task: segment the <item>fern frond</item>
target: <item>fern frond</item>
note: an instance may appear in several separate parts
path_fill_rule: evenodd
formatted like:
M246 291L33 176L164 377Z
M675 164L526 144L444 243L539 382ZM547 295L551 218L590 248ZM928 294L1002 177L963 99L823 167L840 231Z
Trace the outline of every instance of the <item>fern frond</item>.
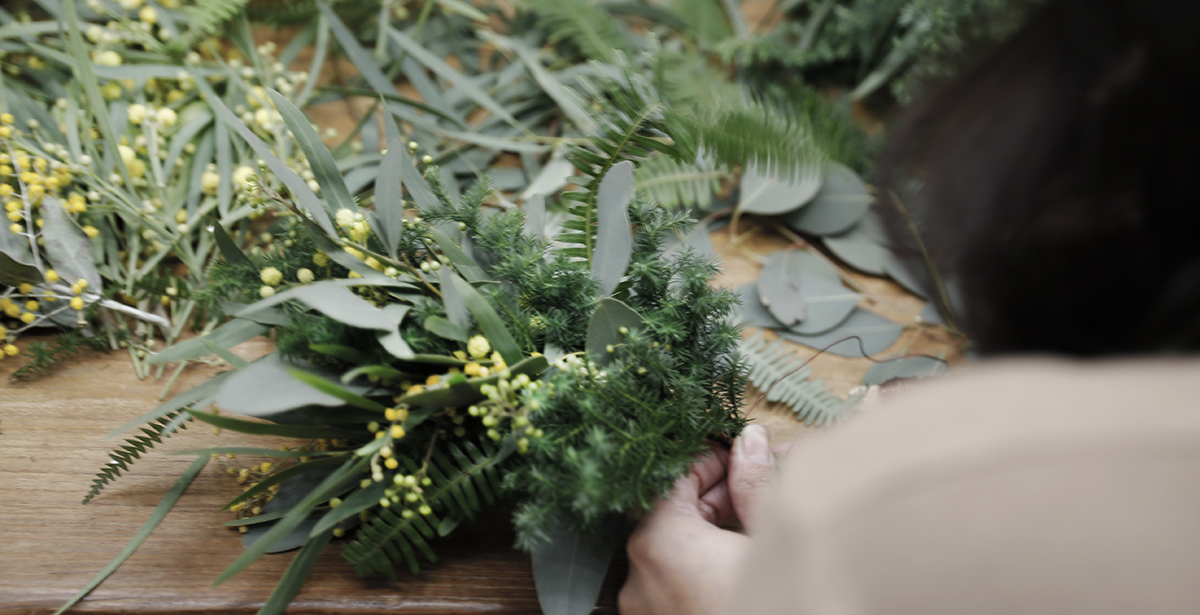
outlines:
M760 102L747 102L738 107L725 106L713 108L697 107L691 113L667 111L668 133L675 138L684 159L694 159L700 145L719 163L729 166L740 164L756 164L760 170L791 178L799 173L816 171L828 158L814 137L810 122L803 118L786 115L771 107Z
M569 216L563 225L566 231L557 238L561 242L578 246L564 250L565 255L585 258L590 264L595 243L596 223L596 189L600 180L614 165L627 160L641 163L655 151L676 158L680 157L677 148L665 138L665 106L645 81L627 69L623 84L608 84L604 90L586 82L584 84L596 98L603 98L604 112L595 114L594 119L598 126L598 134L589 137L590 146L571 146L566 157L583 176L571 179L579 189L563 193L562 199L575 203L569 210Z
M702 157L695 163L684 163L665 156L656 156L645 160L635 173L636 188L648 198L663 207L693 206L705 209L710 208L715 193L720 190L720 181L730 175L727 171L717 169L707 158Z
M768 391L766 399L773 402L780 402L791 408L796 414L798 419L809 425L823 425L843 420L857 405L863 394L853 395L845 400L839 400L830 393L824 381L810 378L812 367L801 367L803 360L791 352L787 344L780 339L770 343L760 334L748 340L740 341L739 347L745 357L749 368L748 379L761 391Z
M149 423L140 429L143 435L136 436L126 440L125 444L112 451L109 462L98 472L89 491L84 497L82 503L87 504L98 495L107 485L129 469L132 463L165 438L187 427L186 422L178 424L177 428L169 430L165 428L182 414L182 410L171 413Z
M623 50L626 46L626 41L618 29L614 20L609 14L588 0L527 0L526 4L540 17L539 25L549 31L549 39L552 44L566 40L578 48L587 58L608 63L615 61L615 50Z
M415 553L419 551L432 563L437 559L427 541L437 535L443 535L462 518L471 519L486 505L494 503L500 488L499 475L500 465L513 449L506 447L499 447L485 440L478 446L468 442L447 445L448 455L439 448L435 450L426 468L433 485L425 488L425 499L434 512L429 515L412 514L406 518L402 512L388 507L375 507L373 516L359 527L354 540L344 545L343 556L361 577L378 572L396 581L395 565L404 561L414 575L421 570Z
M186 52L205 39L217 34L225 23L243 10L250 0L198 0L195 5L187 6L183 10L189 28L169 44L169 48L178 53Z

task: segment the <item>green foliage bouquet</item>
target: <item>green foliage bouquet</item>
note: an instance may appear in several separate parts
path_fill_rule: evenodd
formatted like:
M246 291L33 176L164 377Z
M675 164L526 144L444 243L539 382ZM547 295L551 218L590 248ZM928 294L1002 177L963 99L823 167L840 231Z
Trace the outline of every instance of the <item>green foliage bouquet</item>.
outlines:
M288 602L323 547L334 537L346 537L343 554L359 573L395 575L396 565L419 571L418 554L435 559L429 542L503 497L515 497L518 546L550 555L580 534L604 534L627 513L648 510L712 438L731 439L739 430L743 372L737 350L738 330L728 319L737 296L709 285L716 266L680 241L692 224L688 212L664 210L634 193L633 162L653 149L676 153L655 136L653 116L642 117L570 151L580 189L561 195L572 204L552 233L541 196L517 210L498 201L486 177L456 200L445 192L434 164L414 160L417 143L406 143L393 121L385 117L389 146L380 167L372 209L354 203L336 166L303 114L281 94L268 90L272 102L301 147L324 199L214 97L215 113L262 157L261 175L273 175L280 184L249 178L257 197L288 208L286 240L256 255L248 255L217 225L212 230L225 259L213 267L208 291L234 318L208 334L171 347L150 361L178 361L214 353L234 367L134 422L152 425L113 458L126 462L194 418L224 430L297 438L298 445L275 451L228 447L200 451L196 469L211 457L233 453L279 457L239 476L249 487L227 505L241 514L247 549L216 581L224 581L267 552L302 548L264 612L277 612ZM251 363L228 351L229 346L271 330L278 350ZM113 465L98 476L92 496L121 470ZM540 581L541 592L580 591ZM584 593L598 591L603 569ZM596 541L597 548L611 553L612 541ZM212 404L237 416L205 410Z

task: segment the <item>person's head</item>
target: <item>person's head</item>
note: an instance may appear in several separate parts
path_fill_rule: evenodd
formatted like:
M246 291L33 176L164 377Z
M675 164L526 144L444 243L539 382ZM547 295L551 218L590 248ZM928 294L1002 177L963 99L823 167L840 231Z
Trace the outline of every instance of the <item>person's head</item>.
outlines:
M986 352L1044 351L1091 354L1200 349L1200 139L1200 3L1195 0L1050 0L1033 13L1023 29L970 70L915 107L901 125L880 169L885 216L891 209L889 194L910 183L918 185L917 198L903 201L921 221L924 240L941 272L954 280L961 295L963 329ZM917 254L904 225L889 224L898 249Z

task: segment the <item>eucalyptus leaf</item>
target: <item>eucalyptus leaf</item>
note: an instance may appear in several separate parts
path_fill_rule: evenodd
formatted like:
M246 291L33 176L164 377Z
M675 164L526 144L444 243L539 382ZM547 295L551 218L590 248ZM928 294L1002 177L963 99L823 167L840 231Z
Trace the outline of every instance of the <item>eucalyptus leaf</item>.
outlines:
M556 150L554 154L534 179L521 194L521 199L527 201L539 195L548 195L555 194L567 185L569 177L575 174L574 165Z
M253 267L253 263L237 245L225 229L219 223L212 226L215 243L228 264L248 266Z
M451 274L449 279L458 291L475 321L496 352L500 354L506 364L514 365L522 360L522 354L516 342L493 307L477 290L457 275Z
M309 163L314 176L321 188L322 193L334 211L345 209L356 212L358 210L346 187L345 183L335 164L332 156L313 128L309 119L284 96L272 89L267 88L268 95L296 140Z
M634 178L632 162L626 160L613 166L600 181L596 199L597 231L595 251L591 263L593 276L599 281L598 293L602 296L610 295L623 279L632 254L632 233L627 209L633 197Z
M378 343L394 357L404 360L414 360L417 356L401 335L399 331L393 331L389 332L379 331L376 335Z
M21 283L43 283L43 277L40 271L33 265L22 262L6 252L0 250L0 284L15 286Z
M247 319L235 318L204 335L177 343L166 349L147 358L149 364L161 364L196 359L213 353L205 343L205 340L219 347L227 349L269 332L269 327Z
M524 128L522 124L502 105L496 101L483 90L444 60L422 46L403 33L390 28L387 35L408 54L456 89L482 107L516 128Z
M86 280L93 291L100 292L103 287L103 283L92 256L91 241L83 231L69 216L63 207L62 202L53 196L47 195L43 197L41 209L43 224L41 235L46 255L54 269L63 280L73 283L80 278Z
M619 541L625 517L618 515L609 515L595 531L584 534L568 530L560 526L552 533L550 541L534 547L532 551L533 572L539 600L544 615L587 615L594 609L613 554Z
M600 367L611 362L613 355L608 349L622 343L626 334L621 331L622 327L628 331L640 330L644 325L644 318L622 301L607 297L600 300L589 321L586 347L589 358Z
M397 325L378 308L343 286L326 286L318 288L315 284L293 288L295 299L333 319L348 325L360 328L387 331L394 331Z
M890 251L865 232L855 229L844 234L824 238L825 246L838 258L855 269L872 275L881 276L886 275L887 263L893 258Z
M289 373L289 369L298 367L331 381L337 381L337 374L326 373L307 365L286 362L275 352L254 362L226 378L215 397L215 403L224 410L247 416L264 417L307 405L335 407L344 405L344 400L308 386L303 386ZM370 392L374 387L344 383L343 388L360 395Z
M463 342L467 342L470 336L469 331L465 328L455 324L444 318L437 316L429 316L425 321L423 325L426 330L433 334L443 338Z
M739 287L736 291L741 298L741 307L735 322L743 326L751 326L775 329L784 327L762 304L758 297L757 282L752 282Z
M945 373L948 369L946 362L932 357L919 356L915 357L906 357L883 363L873 364L866 373L863 380L863 385L881 385L893 380L914 378L919 379L939 376Z
M375 213L379 222L380 238L392 259L397 257L397 246L403 234L404 213L401 178L401 157L406 156L405 149L398 140L389 142L388 151L383 160L379 169L379 174L375 181Z
M336 236L336 231L324 206L313 191L302 178L293 171L273 153L272 149L240 121L238 117L224 105L203 76L194 74L197 87L204 95L219 119L238 133L264 162L269 170L286 186L292 197L300 203L301 207L327 235Z
M782 221L794 230L815 235L834 235L848 231L865 215L874 199L866 185L853 170L839 163L832 163L828 168L823 184L811 202L807 205L782 217Z
M757 294L760 302L776 320L786 327L792 327L806 318L807 304L800 288L802 273L796 268L791 266L790 252L784 252L781 257L769 260L760 272L757 282Z
M782 175L768 175L760 171L757 165L752 164L747 166L741 180L739 209L747 213L766 215L778 215L787 213L802 207L811 202L822 186L823 179L820 167L814 166L803 167L795 170L793 179L788 179Z
M546 210L545 199L542 194L537 194L528 199L521 208L524 215L524 230L526 235L538 240L545 240L545 230Z
M830 331L816 335L799 335L786 330L780 330L777 334L786 339L816 349L825 349L826 352L846 357L859 357L878 354L888 348L899 339L904 327L860 308L856 308L849 317L838 327Z
M807 307L804 320L790 327L790 332L802 335L815 335L827 332L837 327L850 316L861 299L860 295L846 288L840 283L824 277L801 273L794 277L800 288L800 292Z
M291 368L287 370L289 375L298 380L321 392L339 399L349 405L366 410L379 413L385 412L387 408L380 404L349 390L345 387L324 377L302 369Z
M440 283L439 285L445 311L450 324L465 331L470 326L470 314L464 300L452 282L453 272L449 267L442 267L439 271Z
M346 463L309 492L303 500L297 504L265 534L251 546L217 577L213 584L217 585L224 582L244 569L266 552L269 547L288 535L307 518L316 505L329 499L349 482L357 480L359 474L368 463L368 458Z

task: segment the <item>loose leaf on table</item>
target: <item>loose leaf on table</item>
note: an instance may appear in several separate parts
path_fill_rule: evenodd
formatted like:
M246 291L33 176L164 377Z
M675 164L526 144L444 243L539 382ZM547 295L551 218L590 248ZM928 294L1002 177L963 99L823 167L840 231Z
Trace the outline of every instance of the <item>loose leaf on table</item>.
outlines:
M309 163L315 179L320 186L322 194L334 211L345 209L356 212L358 211L332 156L314 129L309 119L293 104L285 97L271 88L267 88L268 95L285 122Z
M785 251L779 257L768 260L764 265L757 280L757 298L773 317L786 327L794 326L806 318L807 306L801 287L802 274L797 267L793 267L791 256L795 251Z
M816 195L822 184L822 168L815 165L804 167L796 170L794 179L789 180L777 175L768 175L761 172L757 165L750 164L743 174L740 187L740 202L737 208L747 213L766 215L778 215L793 211L808 204Z
M308 405L331 407L341 406L345 404L343 399L308 386L304 386L289 373L289 369L300 368L333 382L337 382L337 374L323 372L310 366L286 362L276 353L272 353L227 376L216 395L215 402L222 409L243 415L264 417ZM343 388L361 396L377 387L356 384L342 384Z
M863 380L863 385L882 385L892 380L914 378L919 379L943 375L949 368L946 362L933 357L916 356L914 357L906 357L891 361L873 364L866 373Z
M599 281L599 296L609 296L623 279L632 254L632 233L627 209L633 197L633 162L623 161L613 166L602 178L597 190L596 205L597 227L595 249L591 264L593 276Z
M802 296L807 308L805 319L789 328L790 332L802 335L815 335L827 332L837 327L852 314L862 296L846 288L839 282L830 280L825 277L807 274L799 274L796 278L799 284Z
M751 326L775 329L784 327L762 304L758 297L757 282L750 282L740 287L735 291L741 298L741 307L736 319L737 324L744 326Z
M535 547L532 551L533 572L539 600L544 615L587 615L594 609L613 554L617 545L624 522L624 516L612 515L605 519L594 532L582 534L559 527L552 533L550 541Z
M143 526L119 554L78 593L59 609L54 615L60 615L84 598L110 575L137 550L169 512L191 483L211 458L207 454L197 458L183 473L177 481L165 495Z
M602 366L611 362L613 354L608 351L608 347L621 344L626 334L621 332L622 328L631 331L642 329L644 322L642 316L621 301L607 297L600 300L589 322L586 346L588 357L596 364Z
M860 308L855 308L851 315L838 327L828 332L816 335L799 335L783 329L778 332L781 337L815 349L826 349L826 352L846 357L861 357L865 354L874 355L887 349L900 337L904 327Z
M80 227L72 221L57 198L48 195L43 198L41 209L43 224L41 235L48 260L55 270L63 280L72 283L79 279L85 279L96 293L102 289L102 280L94 262L90 240Z
M222 348L228 349L268 332L270 328L248 319L235 318L204 335L177 343L162 351L147 358L148 364L161 364L195 359L212 354L212 350L206 345L205 341Z
M857 270L877 276L885 276L887 264L893 258L889 250L868 234L856 228L843 234L824 238L825 246L842 261Z
M848 231L865 215L874 199L864 182L849 168L839 163L832 163L829 167L821 187L809 204L791 213L782 216L781 221L796 231L817 235L833 235Z
M450 273L450 280L463 299L468 309L479 327L492 346L501 356L506 364L513 365L521 361L523 355L515 340L509 332L500 317L488 302L477 290L464 280L455 274Z

